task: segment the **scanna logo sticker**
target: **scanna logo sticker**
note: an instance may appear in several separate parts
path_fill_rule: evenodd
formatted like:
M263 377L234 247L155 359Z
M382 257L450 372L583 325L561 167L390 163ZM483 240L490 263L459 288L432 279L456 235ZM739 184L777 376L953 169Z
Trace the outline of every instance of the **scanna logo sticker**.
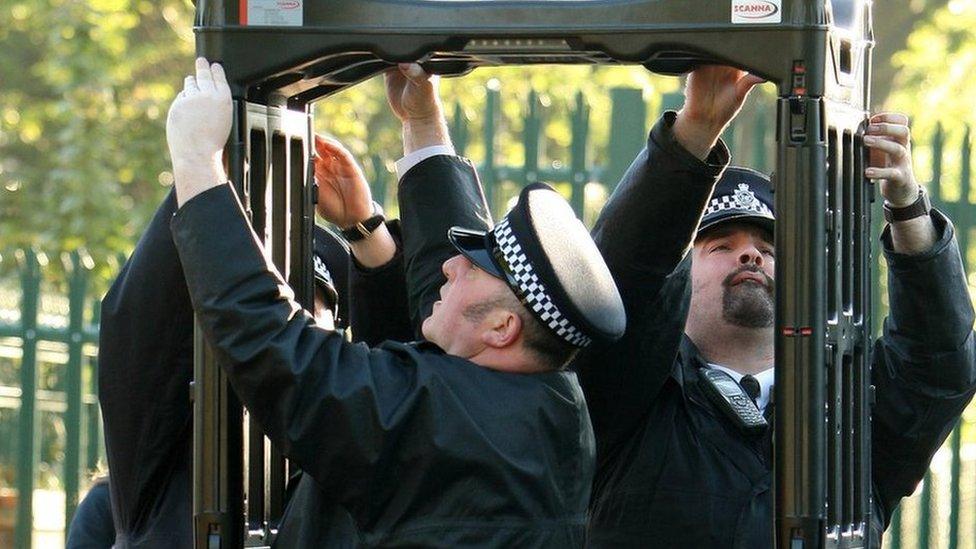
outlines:
M765 23L780 23L782 18L781 5L781 0L732 0L731 10L731 23L746 23L750 24Z

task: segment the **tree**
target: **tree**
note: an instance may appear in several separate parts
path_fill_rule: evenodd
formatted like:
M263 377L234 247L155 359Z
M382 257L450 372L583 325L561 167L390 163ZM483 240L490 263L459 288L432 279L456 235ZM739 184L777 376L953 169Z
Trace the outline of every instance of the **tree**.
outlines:
M177 0L88 0L72 2L61 0L8 1L0 14L0 75L0 204L0 249L33 245L51 253L86 246L102 268L102 280L108 276L106 259L128 250L171 181L164 139L165 111L192 60L191 5Z

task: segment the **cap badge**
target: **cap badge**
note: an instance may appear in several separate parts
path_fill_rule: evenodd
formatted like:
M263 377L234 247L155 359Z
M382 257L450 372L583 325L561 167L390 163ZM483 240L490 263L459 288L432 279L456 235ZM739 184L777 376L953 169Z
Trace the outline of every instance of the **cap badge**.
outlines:
M751 191L747 183L740 183L734 193L734 200L737 207L744 209L756 210L760 209L760 205L758 204L758 200L753 191Z
M322 259L317 255L313 255L313 262L315 275L328 285L334 285L331 274Z

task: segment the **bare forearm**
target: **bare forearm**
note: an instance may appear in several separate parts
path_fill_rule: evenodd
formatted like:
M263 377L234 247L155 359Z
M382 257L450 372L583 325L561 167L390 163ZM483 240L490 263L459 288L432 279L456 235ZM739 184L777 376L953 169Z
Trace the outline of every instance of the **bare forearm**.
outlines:
M717 143L723 128L717 128L703 121L696 120L685 111L679 113L672 128L675 139L689 152L701 160L705 160Z
M450 146L451 141L445 118L438 116L427 119L411 119L403 122L403 136L404 156L416 151L428 147L441 145Z
M896 221L891 223L892 246L895 252L910 255L922 253L932 248L938 240L937 230L930 216L927 215L904 221Z
M200 158L192 159L173 157L173 166L177 203L177 207L181 207L192 198L206 190L226 182L227 178L219 158Z
M397 249L395 240L385 224L380 224L371 234L368 238L350 243L350 250L354 257L364 268L376 268L385 265L394 258Z

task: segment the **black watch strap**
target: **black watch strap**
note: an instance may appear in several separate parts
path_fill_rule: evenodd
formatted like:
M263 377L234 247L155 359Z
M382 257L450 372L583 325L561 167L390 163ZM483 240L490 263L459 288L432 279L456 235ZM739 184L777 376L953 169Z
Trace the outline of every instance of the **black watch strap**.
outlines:
M931 208L930 202L924 188L920 187L918 196L914 202L907 206L898 208L892 207L885 201L883 208L885 220L888 222L905 221L919 217L929 215Z
M385 221L385 216L381 213L373 216L350 227L341 230L342 235L347 242L356 242L370 237L373 232Z

